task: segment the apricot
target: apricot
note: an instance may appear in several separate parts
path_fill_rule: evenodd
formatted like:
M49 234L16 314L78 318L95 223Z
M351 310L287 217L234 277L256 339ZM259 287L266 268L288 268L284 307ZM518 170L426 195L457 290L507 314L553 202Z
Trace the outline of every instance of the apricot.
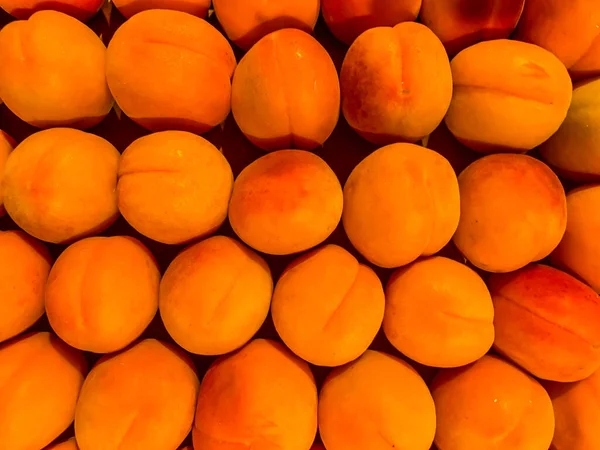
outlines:
M430 135L423 139L423 146L435 151L444 157L449 161L457 175L461 173L465 168L481 156L458 141L448 129L443 121Z
M273 283L269 267L261 257L236 240L223 236L213 236L182 251L170 264L161 282L160 291L160 314L167 330L173 339L181 346L192 353L207 355L221 355L235 350L245 345L260 328L268 314L273 288Z
M422 0L402 0L398 1L378 0L321 0L321 7L324 20L332 34L339 40L349 45L360 35L371 28L380 27L392 27L402 22L415 21L421 7Z
M168 10L175 10L191 14L201 18L205 18L211 5L211 0L125 0L113 0L113 3L122 15L129 18L138 13L147 10L157 9Z
M431 387L437 415L437 427L435 442L439 449L448 450L494 449L501 450L548 450L554 431L554 415L550 398L542 386L534 379L516 367L496 356L489 355L466 367L441 370L434 380Z
M600 75L600 4L595 0L527 0L522 17L515 33L515 38L520 40L538 45L550 51L558 57L569 70L575 80Z
M525 0L423 0L419 19L439 37L450 55L454 55L468 47L482 41L508 38L516 27L524 8Z
M432 132L441 122L449 107L452 95L452 80L450 66L445 49L433 32L423 25L406 21L393 27L380 27L368 30L357 38L350 47L343 61L340 76L343 114L349 124L357 133L370 142L381 145L402 141L416 142Z
M264 150L278 150L286 148L297 148L312 150L322 145L332 133L338 121L340 104L340 89L336 68L330 56L317 40L305 32L295 29L284 29L272 33L263 38L246 53L236 69L232 85L232 112L241 130L251 142Z
M56 11L41 11L33 14L29 20L9 23L0 32L0 96L8 108L20 119L38 128L66 126L85 129L96 125L107 116L113 105L113 100L107 85L105 73L106 49L100 38L84 24L70 16Z
M344 203L343 222L344 228L352 244L367 260L380 267L393 268L407 264L422 256L437 254L450 240L459 222L459 189L455 173L447 160L436 152L411 144L392 144L375 151L358 164L350 175L344 187Z
M122 236L86 238L71 245L61 254L52 268L47 283L45 299L46 311L50 324L59 337L75 348L96 353L108 353L120 350L138 338L154 317L158 308L158 295L160 276L158 266L149 250L135 238Z
M284 29L298 29L311 34L318 19L320 9L319 0L282 0L274 2L259 0L213 0L213 6L217 18L228 38L245 51L249 49L265 36L273 32Z
M514 154L497 154L484 157L469 165L458 177L460 188L460 221L453 239L457 247L473 265L489 272L511 272L548 256L559 243L565 231L567 219L566 200L564 190L557 176L542 162L529 156Z
M595 291L600 293L600 242L598 238L600 231L600 216L596 208L600 201L600 185L587 185L573 190L567 194L567 224L566 231L559 245L551 255L553 265L573 274L592 287Z
M74 17L82 21L87 21L99 11L105 0L53 0L51 3L46 0L0 0L0 7L17 19L22 20L29 19L34 13L45 10L51 10L60 12Z
M324 160L312 153L300 150L281 150L263 156L246 167L236 179L229 207L229 221L234 231L246 244L260 252L277 255L291 254L303 251L322 243L336 228L341 218L343 205L343 193L337 176Z
M552 400L555 415L556 427L551 450L586 450L600 447L600 437L598 433L598 419L600 415L600 404L598 400L598 393L600 389L600 371L596 371L593 375L586 379L573 383L563 383L549 382L544 385Z
M16 142L7 134L4 131L0 130L0 217L6 213L3 203L3 196L2 192L1 181L5 166L7 160L10 154L16 145Z
M81 450L96 450L112 448L143 448L149 450L176 448L180 445L191 430L199 385L199 381L191 360L177 347L152 339L139 342L121 353L101 358L91 371L82 388L75 415L75 436Z
M119 168L119 177L117 189L119 210L126 220L140 233L154 240L169 244L180 244L211 234L217 230L226 219L229 200L233 186L233 174L228 161L218 149L208 141L191 133L178 131L166 131L142 137L132 143L123 153Z
M44 313L44 295L46 282L52 263L51 257L47 248L41 243L21 231L0 231L0 343L23 332L33 325Z
M317 391L314 379L307 363L296 357L281 344L270 340L256 339L235 353L219 358L208 370L201 384L193 432L194 448L205 450L218 450L245 447L254 447L258 449L277 448L289 450L308 450L315 439L317 428Z
M575 181L600 181L600 150L597 144L600 139L600 101L596 98L600 96L600 77L575 84L571 105L565 120L556 133L540 146L540 154L546 162L565 178Z
M116 190L119 153L112 144L98 136L74 129L56 128L35 133L23 141L11 154L6 164L2 186L5 209L17 225L29 234L41 240L54 243L67 243L102 231L109 227L118 217Z
M74 437L73 437L69 439L68 440L57 443L45 448L45 450L79 450L79 448Z
M170 10L147 10L134 15L117 30L110 42L107 52L106 74L108 85L120 109L135 122L151 131L180 130L201 134L222 123L229 113L231 97L231 79L236 63L232 48L226 39L211 25L202 19L183 12Z
M385 302L384 291L380 280L373 270L367 266L359 263L356 258L343 248L336 245L326 245L295 260L286 269L278 281L274 292L271 311L275 328L286 345L301 358L313 364L323 366L338 366L352 361L365 352L377 334L382 324Z
M327 450L380 450L393 448L409 450L428 450L433 440L435 432L435 409L431 395L424 381L409 364L395 357L378 351L369 350L357 360L347 365L333 370L326 379L320 393L319 408L319 429L322 440Z
M483 153L502 152L525 152L541 144L557 131L567 114L572 95L572 84L566 68L553 54L533 44L503 39L478 43L460 52L451 62L454 92L445 120L447 126L457 139L472 149Z
M40 449L45 447L55 440L73 421L77 400L88 367L82 353L69 347L51 333L40 332L24 335L0 345L0 433L0 448L15 450Z
M600 298L591 288L566 273L548 266L537 264L532 264L518 271L508 274L493 274L488 281L494 304L495 312L494 322L496 333L494 345L499 352L538 378L562 382L578 381L589 376L600 367Z
M471 363L485 355L494 343L494 310L491 296L484 282L478 274L465 265L450 259L438 256L421 260L394 272L386 287L386 303L383 327L388 339L396 349L418 363L435 367L457 367Z

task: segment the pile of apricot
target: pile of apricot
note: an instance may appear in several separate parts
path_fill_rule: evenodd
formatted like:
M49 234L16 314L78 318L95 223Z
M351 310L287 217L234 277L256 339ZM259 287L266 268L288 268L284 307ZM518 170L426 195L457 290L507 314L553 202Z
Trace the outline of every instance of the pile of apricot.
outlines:
M0 0L0 450L600 450L600 0Z

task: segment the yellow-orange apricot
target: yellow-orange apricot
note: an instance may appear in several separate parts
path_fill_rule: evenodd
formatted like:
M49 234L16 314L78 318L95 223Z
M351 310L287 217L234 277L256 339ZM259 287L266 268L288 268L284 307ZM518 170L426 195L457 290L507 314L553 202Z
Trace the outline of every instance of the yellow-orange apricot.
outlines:
M552 52L564 63L571 73L574 79L588 78L592 76L600 75L600 4L595 0L526 0L525 8L515 34L515 38L538 45Z
M193 353L207 355L220 355L236 350L248 342L261 326L268 314L273 288L273 283L269 267L265 261L254 252L234 239L223 236L215 236L186 248L180 253L169 266L161 282L160 291L160 312L163 323L171 336L180 346Z
M323 366L338 366L352 361L365 352L379 331L383 318L385 303L385 296L381 282L374 271L367 266L359 263L356 258L343 248L335 245L327 245L311 252L293 261L286 269L277 282L273 297L271 311L275 328L286 345L301 358L313 364Z
M600 415L600 403L598 397L600 390L600 371L596 371L591 377L574 383L566 383L548 382L543 384L552 400L554 411L556 426L551 450L587 450L600 448L600 436L598 432L598 419Z
M454 91L452 100L445 119L446 125L458 140L473 149L484 153L499 152L525 152L539 145L556 132L566 116L572 98L572 84L566 68L552 53L532 44L504 39L479 42L460 52L451 62Z
M319 15L319 0L280 0L275 2L259 0L213 0L213 6L218 20L228 37L232 41L239 47L246 50L250 48L262 38L270 33L284 29L299 29L311 34Z
M113 0L113 3L117 8L121 14L127 18L131 18L135 14L147 10L159 9L174 10L188 13L202 18L206 17L211 4L211 0Z
M416 142L432 132L441 122L449 107L452 95L452 80L449 60L443 45L430 29L423 25L411 22L405 22L392 27L380 27L368 30L355 40L346 54L341 69L340 80L343 114L350 126L365 139L380 145L401 141Z
M307 363L296 357L281 344L273 341L259 339L253 341L237 352L220 358L209 368L201 384L193 432L194 448L205 450L218 450L252 446L258 449L277 448L289 450L306 450L313 444L317 429L317 391L314 379Z
M158 307L158 294L160 275L157 264L149 250L135 238L119 236L107 237L94 237L81 240L70 246L60 255L51 270L46 287L45 303L46 311L50 324L59 337L75 348L96 353L108 353L120 350L138 338L154 317Z
M75 415L75 434L80 450L104 450L110 448L142 448L148 450L160 450L178 447L191 430L199 385L199 381L191 360L178 348L153 339L149 339L140 342L120 353L102 357L90 372L82 388Z
M184 12L158 9L140 12L125 22L115 33L109 44L107 52L106 74L108 85L120 109L134 121L151 131L180 130L203 133L224 121L230 111L231 79L236 63L232 48L226 39L214 27L204 20Z
M227 217L228 205L233 185L233 174L228 161L218 149L208 141L191 133L179 131L165 131L140 138L132 143L122 155L119 167L119 177L117 190L119 210L126 220L140 233L154 240L169 244L181 244L210 234L217 230Z
M435 403L437 418L437 426L435 442L439 449L450 450L495 449L500 450L548 450L554 431L554 415L550 398L542 386L534 379L516 367L496 356L486 356L473 364L465 367L441 370L430 387Z
M559 245L551 255L551 260L554 265L573 274L591 286L596 292L600 293L600 239L600 214L597 209L597 205L600 204L600 184L583 186L573 190L567 194L567 224L566 231Z
M0 345L0 414L0 449L29 450L44 448L61 435L73 421L77 402L87 369L87 364L82 353L71 348L50 333L40 332L21 336Z
M495 313L494 322L496 334L494 345L496 350L538 378L562 382L578 381L589 376L600 367L600 296L588 286L566 273L549 266L533 264L518 271L506 274L494 274L488 279L489 288L493 298Z
M31 235L44 241L55 243L67 243L86 236L99 233L109 227L118 217L116 190L119 154L112 144L98 136L74 129L56 128L36 133L27 138L11 153L6 164L2 185L5 209L18 226Z
M436 152L411 144L392 144L376 151L367 157L354 168L344 187L344 201L343 224L348 237L356 249L371 263L388 268L398 267L409 263L421 256L434 255L450 241L459 221L459 189L455 173L448 161Z
M16 142L7 134L4 131L0 130L0 217L6 213L3 203L3 196L2 192L1 179L4 171L5 165L9 155L12 151L16 145Z
M348 365L333 370L326 379L320 393L319 404L319 432L327 450L387 450L391 448L410 450L429 450L435 434L435 407L430 393L424 381L409 364L395 357L376 351L369 350L357 360Z
M47 248L41 243L21 231L0 231L0 342L16 336L29 328L44 314L44 295L46 283L52 262Z
M395 1L383 0L321 0L321 6L323 17L330 31L341 41L349 45L360 35L371 28L380 27L392 27L402 22L417 20L421 6L422 0L399 0Z
M306 250L320 244L331 234L338 224L342 215L343 197L341 186L335 174L325 161L313 153L300 150L281 150L263 156L246 167L235 181L229 208L229 220L234 231L249 246L264 253L280 255L290 254Z
M317 40L305 32L295 29L284 29L269 34L252 47L241 60L234 74L232 86L232 112L241 130L252 143L265 150L278 150L288 148L315 149L324 143L333 131L338 121L340 104L340 89L336 68L330 56Z
M104 119L114 104L107 85L105 73L106 49L100 38L84 24L70 16L56 11L41 11L32 15L29 20L12 22L0 30L0 96L8 108L23 121L39 128L66 126L78 128L90 128Z
M423 146L435 151L447 159L454 169L457 175L461 173L466 167L481 156L458 141L450 132L443 121L430 135L423 139Z
M567 216L566 201L564 190L557 176L542 162L529 156L514 154L498 154L485 156L471 164L459 176L461 218L453 240L457 247L470 262L479 268L491 272L511 272L548 256L559 243L566 229Z
M73 437L69 439L68 440L56 443L49 446L44 449L45 450L80 450L78 446L74 437Z
M556 133L540 146L540 154L545 161L561 175L565 178L577 181L600 181L600 148L598 144L600 140L600 77L575 84L572 101L565 120Z
M50 2L46 0L0 0L0 7L16 18L22 20L27 19L36 12L44 10L52 10L64 13L74 17L82 21L86 21L98 12L105 0L54 0Z
M435 367L457 367L471 363L485 355L494 343L494 329L493 322L494 312L492 299L485 283L477 273L463 264L444 257L433 257L420 260L395 272L387 284L385 313L383 325L386 336L396 349L418 363Z

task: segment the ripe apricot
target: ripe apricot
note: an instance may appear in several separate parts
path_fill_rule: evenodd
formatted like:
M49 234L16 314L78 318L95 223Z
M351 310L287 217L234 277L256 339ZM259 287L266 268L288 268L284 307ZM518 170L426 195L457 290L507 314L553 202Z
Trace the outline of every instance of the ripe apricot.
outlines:
M234 74L232 86L232 112L239 127L249 140L264 150L278 150L288 148L314 149L322 145L332 133L338 121L340 104L340 90L336 68L330 56L317 40L305 32L295 29L284 29L272 33L263 38L247 52L240 62Z
M453 239L457 247L470 262L479 268L491 272L511 272L548 256L560 241L565 231L567 219L566 200L564 190L557 176L542 162L529 156L514 154L497 154L484 157L471 164L458 177L461 195L460 202L461 215L459 224Z
M343 224L348 237L356 249L370 262L382 267L393 268L407 264L422 256L434 255L448 243L456 229L459 219L459 191L455 173L448 161L436 152L411 144L392 144L375 151L356 166L344 186L344 201Z
M0 0L0 7L16 18L22 20L26 20L33 14L39 11L48 10L52 10L67 14L76 18L82 21L86 21L96 14L103 5L104 0L53 0L51 3L46 0Z
M469 165L481 156L458 141L450 132L443 121L432 133L423 140L423 146L435 151L447 159L454 169L456 174L459 175Z
M256 339L235 353L219 358L208 370L201 384L193 432L194 448L206 450L219 450L238 447L279 448L290 450L306 450L313 443L317 429L317 391L314 379L307 363L296 357L281 344L270 340Z
M24 140L11 154L6 164L2 185L5 209L17 225L29 234L44 241L55 243L68 243L80 238L101 232L110 226L118 217L116 189L119 154L112 144L98 136L74 129L64 128L55 128L36 133Z
M217 230L226 219L228 206L233 184L233 176L231 168L227 160L219 150L208 141L191 133L179 131L165 131L142 137L132 143L123 153L119 167L119 177L117 189L119 210L126 220L140 233L154 240L169 244L181 244L210 234Z
M3 198L2 187L1 181L5 166L7 160L9 155L12 151L16 145L16 142L7 134L4 131L0 130L0 217L6 214L3 202Z
M211 0L125 0L113 0L114 6L116 6L120 13L127 18L131 18L133 15L146 10L161 9L174 10L188 13L197 16L201 18L205 18L211 5Z

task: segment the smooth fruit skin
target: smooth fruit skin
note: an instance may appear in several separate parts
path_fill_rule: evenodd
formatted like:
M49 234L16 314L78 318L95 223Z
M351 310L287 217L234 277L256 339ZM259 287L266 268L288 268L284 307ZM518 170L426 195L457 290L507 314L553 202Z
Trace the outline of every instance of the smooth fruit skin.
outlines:
M37 12L50 9L56 11L70 15L84 22L88 20L98 12L106 0L55 0L50 3L45 0L0 0L0 7L19 20L26 20L32 15Z

